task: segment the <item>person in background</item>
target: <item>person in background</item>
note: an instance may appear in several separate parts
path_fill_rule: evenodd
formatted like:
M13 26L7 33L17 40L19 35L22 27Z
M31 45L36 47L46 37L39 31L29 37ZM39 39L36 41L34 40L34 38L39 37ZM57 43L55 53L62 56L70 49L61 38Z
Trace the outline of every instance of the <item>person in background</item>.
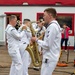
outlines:
M43 19L39 19L36 23L32 23L33 28L35 32L35 36L38 38L39 38L43 40L43 37L45 33L46 29L44 25L44 20ZM38 47L40 55L42 55L42 49L38 44ZM39 71L40 67L35 67L34 65L33 69L37 71Z
M44 34L46 30L45 26L44 25L44 20L43 19L39 19L36 24L32 24L33 27L35 32L36 32L35 36L38 37L42 35L44 35Z
M26 26L27 30L26 28L25 33L24 35L21 39L19 43L20 44L19 48L20 46L22 60L23 62L23 75L28 75L28 67L30 66L31 62L30 54L29 53L26 49L27 47L30 42L30 40L32 36L30 29L30 23L31 23L30 19L24 19L23 23L18 30L19 33L22 32L22 27L25 26Z
M43 15L44 21L47 23L45 24L49 24L46 26L48 26L45 33L44 40L40 40L36 37L32 37L32 39L30 39L34 42L35 40L39 45L40 46L42 47L43 55L42 63L41 70L41 75L52 75L53 72L57 64L59 59L60 53L61 49L60 51L61 36L61 30L60 26L56 20L57 14L56 10L53 8L46 8L44 11L44 17Z
M15 28L17 21L17 17L15 15L11 15L9 18L9 23L6 28L5 31L5 33L8 45L8 52L12 60L12 62L10 70L10 74L8 75L23 75L23 64L20 52L19 45L19 40L21 40L21 39L24 35L25 34L26 26L24 26L22 27L22 31L20 34Z
M67 51L67 46L69 38L69 36L70 30L69 32L70 29L65 22L63 25L62 33L61 44L61 48L62 48L64 41L65 43L65 51Z

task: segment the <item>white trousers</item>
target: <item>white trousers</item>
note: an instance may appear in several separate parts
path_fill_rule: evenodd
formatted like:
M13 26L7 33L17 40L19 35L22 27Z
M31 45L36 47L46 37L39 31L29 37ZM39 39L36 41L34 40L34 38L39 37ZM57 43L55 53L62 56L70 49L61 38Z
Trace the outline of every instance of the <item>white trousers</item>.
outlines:
M31 62L30 54L29 53L26 49L25 51L25 45L21 44L23 46L20 46L21 56L22 56L23 68L23 75L28 75L28 67L30 66Z
M47 63L43 62L41 68L41 75L52 75L53 72L57 64L57 62L49 62Z
M8 50L10 57L11 55L12 62L10 70L10 74L8 75L23 75L23 65L20 53L19 48L15 49L17 50Z

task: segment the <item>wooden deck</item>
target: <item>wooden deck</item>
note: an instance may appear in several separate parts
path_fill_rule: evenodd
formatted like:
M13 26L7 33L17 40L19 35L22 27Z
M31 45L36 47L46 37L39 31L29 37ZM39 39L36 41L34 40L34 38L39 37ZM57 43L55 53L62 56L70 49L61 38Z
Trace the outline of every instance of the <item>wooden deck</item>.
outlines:
M74 62L73 64L75 56L75 51L71 50L69 50L69 56L67 61L67 53L64 51L62 51L62 55L59 62L62 62L63 61L68 63L68 66L66 67L58 67L58 65L53 73L53 75L72 75L73 72L74 73L75 71ZM4 46L0 46L0 75L9 75L9 72L11 63L11 59L7 51L7 48ZM33 67L31 63L31 66L29 68L29 75L40 75L40 70L38 71L33 70ZM75 74L73 74L74 75L75 75Z

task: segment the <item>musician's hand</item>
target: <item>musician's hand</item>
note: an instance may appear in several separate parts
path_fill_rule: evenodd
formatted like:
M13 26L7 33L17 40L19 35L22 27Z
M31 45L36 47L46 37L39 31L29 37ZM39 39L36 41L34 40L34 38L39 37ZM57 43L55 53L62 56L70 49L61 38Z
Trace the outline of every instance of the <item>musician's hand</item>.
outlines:
M22 30L26 30L27 28L28 27L24 26L23 25Z
M39 51L39 54L42 55L44 53L41 51Z
M33 43L34 42L30 41L30 45L33 45Z
M37 39L37 37L32 37L31 40L33 42L35 42Z
M42 32L43 36L45 33L46 32Z

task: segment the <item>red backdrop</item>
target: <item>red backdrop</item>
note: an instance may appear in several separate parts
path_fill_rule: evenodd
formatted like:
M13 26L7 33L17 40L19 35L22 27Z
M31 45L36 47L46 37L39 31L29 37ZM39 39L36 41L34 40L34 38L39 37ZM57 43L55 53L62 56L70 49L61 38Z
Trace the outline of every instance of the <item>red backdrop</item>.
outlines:
M21 5L25 2L26 2L30 5L55 5L57 3L61 3L62 5L69 6L74 6L75 4L75 0L0 0L0 5Z

